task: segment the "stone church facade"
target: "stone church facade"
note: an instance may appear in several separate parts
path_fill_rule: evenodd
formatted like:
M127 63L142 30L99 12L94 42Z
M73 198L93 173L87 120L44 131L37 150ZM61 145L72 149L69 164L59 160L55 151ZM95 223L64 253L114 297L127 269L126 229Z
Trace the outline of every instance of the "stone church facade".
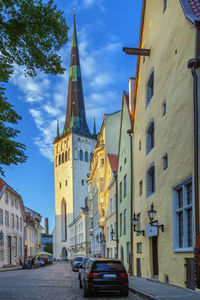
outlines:
M74 255L70 250L70 230L68 226L74 221L81 211L81 207L85 207L85 200L88 194L88 188L85 180L89 171L89 166L93 151L96 144L96 129L94 123L94 132L91 134L88 127L86 119L82 83L78 49L77 36L76 32L75 15L74 17L73 34L72 41L71 56L69 77L67 107L66 116L64 127L62 134L59 133L59 127L57 127L57 135L54 141L54 170L55 192L55 223L54 246L54 257L57 259L63 259L67 257L73 257Z

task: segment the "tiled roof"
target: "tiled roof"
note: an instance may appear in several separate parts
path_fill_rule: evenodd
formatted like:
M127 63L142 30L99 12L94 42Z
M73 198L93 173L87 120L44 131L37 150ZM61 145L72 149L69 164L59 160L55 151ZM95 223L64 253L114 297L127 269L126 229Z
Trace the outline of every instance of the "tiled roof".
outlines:
M187 19L193 23L193 25L195 21L200 21L200 0L180 0L180 2L182 6L184 13Z
M117 172L118 164L118 155L112 154L107 154L110 164L112 171L113 172Z

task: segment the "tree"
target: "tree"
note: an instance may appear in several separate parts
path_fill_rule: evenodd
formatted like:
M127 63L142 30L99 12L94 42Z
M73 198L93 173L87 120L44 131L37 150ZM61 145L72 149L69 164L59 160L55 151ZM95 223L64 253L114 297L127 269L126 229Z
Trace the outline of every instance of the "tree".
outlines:
M7 126L7 123L17 124L21 117L14 110L5 97L5 88L3 84L8 82L15 69L15 65L23 67L25 76L36 76L38 70L48 74L63 74L64 69L61 64L61 58L57 53L67 41L67 36L68 28L62 11L59 10L52 0L47 1L41 0L1 0L0 3L0 164L5 165L16 164L25 162L27 158L24 153L25 147L23 144L15 142L13 139L18 135L19 131ZM3 170L0 166L0 174L3 174Z
M53 244L50 242L46 242L48 243L45 243L44 251L51 253L53 253Z

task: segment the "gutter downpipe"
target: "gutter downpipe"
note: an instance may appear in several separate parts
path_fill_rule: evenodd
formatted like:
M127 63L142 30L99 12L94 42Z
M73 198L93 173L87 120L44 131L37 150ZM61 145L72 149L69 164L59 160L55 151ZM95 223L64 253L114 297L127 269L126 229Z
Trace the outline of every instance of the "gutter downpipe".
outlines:
M127 130L127 132L129 134L130 140L130 148L131 166L131 180L130 178L131 184L131 191L130 208L130 267L129 265L130 272L130 276L134 275L133 274L133 233L132 222L133 204L133 155L132 138L132 129Z
M195 200L194 198L195 214L195 240L194 257L195 265L194 272L196 284L195 284L197 288L200 288L200 267L198 263L198 258L200 254L200 241L199 218L199 164L199 140L198 135L199 137L198 122L199 122L198 117L199 110L198 107L198 75L196 69L200 68L200 21L195 21L195 40L196 38L195 47L195 58L188 60L188 67L191 71L193 76L193 104L194 126L194 194Z
M118 179L117 172L114 176L116 184L116 258L118 258L118 241L119 243L118 238Z

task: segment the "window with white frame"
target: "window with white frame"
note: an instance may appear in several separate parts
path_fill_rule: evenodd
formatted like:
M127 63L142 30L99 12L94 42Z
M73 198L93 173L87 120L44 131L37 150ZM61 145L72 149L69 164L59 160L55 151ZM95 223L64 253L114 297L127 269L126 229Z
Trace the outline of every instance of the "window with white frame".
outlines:
M13 195L11 195L11 205L14 206L14 202L15 200Z
M123 230L124 228L123 233L125 235L127 231L127 209L125 209L124 212L124 225Z
M151 165L150 165L147 171L146 176L146 196L148 197L152 195L155 191L155 165L153 164Z
M16 229L19 229L19 218L20 217L16 216Z
M11 227L14 228L14 214L11 214Z
M15 235L14 238L13 243L14 241L13 252L14 256L17 256L17 238Z
M154 69L152 69L148 78L146 88L146 106L147 108L154 94Z
M5 211L5 225L8 226L9 226L9 212L7 211Z
M120 236L122 236L122 213L120 213Z
M6 191L4 195L5 203L8 203L8 193Z
M113 232L113 225L111 223L110 228L110 239L112 242L112 237L111 233Z
M124 199L127 195L127 173L124 177Z
M0 224L3 224L3 209L0 209Z
M193 207L192 184L192 179L190 178L173 188L173 233L174 251L193 251L193 222L192 213Z
M120 202L122 202L122 182L120 182L119 191L120 196L119 194L120 198L119 196L120 199Z
M155 143L155 139L154 124L154 120L151 120L148 124L146 131L146 156L154 147Z
M113 211L112 204L112 197L110 200L110 215L111 215Z
M107 242L109 242L109 227L107 225Z

